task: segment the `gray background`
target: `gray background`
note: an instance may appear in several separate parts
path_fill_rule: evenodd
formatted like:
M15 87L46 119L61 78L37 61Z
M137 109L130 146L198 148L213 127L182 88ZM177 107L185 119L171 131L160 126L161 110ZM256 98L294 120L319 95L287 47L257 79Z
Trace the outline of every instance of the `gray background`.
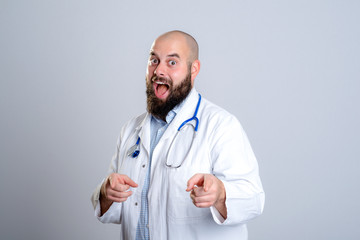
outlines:
M148 1L44 1L0 1L0 154L1 159L0 174L0 231L0 239L119 239L119 226L99 223L93 216L90 195L105 174L114 151L120 128L127 120L145 110L145 72L148 50L155 37L168 30L181 29L193 35L199 42L202 67L195 86L205 97L223 107L239 118L247 133L257 156L266 196L265 210L262 216L249 223L250 239L360 239L359 182L359 133L360 27L360 1L323 1L317 0L295 1Z

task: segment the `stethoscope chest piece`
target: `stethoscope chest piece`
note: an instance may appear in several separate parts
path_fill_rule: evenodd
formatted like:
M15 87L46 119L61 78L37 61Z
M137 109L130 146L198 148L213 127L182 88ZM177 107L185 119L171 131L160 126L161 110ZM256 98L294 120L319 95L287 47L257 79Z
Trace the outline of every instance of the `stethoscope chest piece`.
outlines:
M130 148L127 153L127 156L134 158L137 158L138 157L140 153L140 149L139 145L140 141L140 137L138 137L138 139L135 145Z

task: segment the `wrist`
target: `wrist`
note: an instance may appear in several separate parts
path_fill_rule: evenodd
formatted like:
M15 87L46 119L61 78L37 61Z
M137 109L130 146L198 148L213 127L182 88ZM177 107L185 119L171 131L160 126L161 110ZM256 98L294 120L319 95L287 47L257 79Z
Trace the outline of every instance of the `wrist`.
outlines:
M105 184L104 182L100 189L99 199L102 200L106 199L106 195Z
M106 192L106 188L108 181L108 179L106 179L106 180L103 184L100 189L99 199L100 205L100 209L101 213L100 216L101 216L109 209L113 202L112 200L108 199Z
M226 198L226 194L225 187L222 181L218 179L220 188L219 195L217 200L216 203L225 204Z
M218 179L220 187L220 192L217 200L214 205L214 206L218 211L224 219L227 219L227 215L226 198L226 193L224 185L222 181Z
M108 184L110 184L109 179L109 177L107 177L103 183L100 189L100 197L98 198L103 199L107 199L106 189Z

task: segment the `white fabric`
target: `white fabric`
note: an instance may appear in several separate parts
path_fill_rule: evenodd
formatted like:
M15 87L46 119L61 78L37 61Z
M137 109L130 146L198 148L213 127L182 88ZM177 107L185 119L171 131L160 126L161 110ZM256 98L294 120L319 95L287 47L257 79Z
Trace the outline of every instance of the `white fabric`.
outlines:
M198 99L198 94L194 88L185 101L184 105L180 110L160 140L153 153L151 168L150 186L148 195L149 203L149 226L151 239L161 240L182 239L247 239L247 233L246 222L262 213L265 197L258 172L258 165L246 135L237 119L232 115L203 98L198 112L199 124L198 132L190 152L180 168L169 168L165 166L167 151L178 128L183 121L193 116ZM99 194L100 184L94 193L92 198L96 216L102 223L121 223L121 233L122 239L135 239L136 231L140 208L142 184L146 174L146 166L149 162L150 134L150 115L146 113L126 123L120 135L115 155L111 162L109 173L115 172L127 175L139 185L137 188L132 188L133 194L128 200L122 203L114 203L104 215L100 217ZM187 187L187 182L195 173L212 173L224 183L226 194L227 219L225 221L215 208L198 208L194 206L188 192L184 191ZM127 156L128 149L136 143L138 136L141 138L139 158L135 159ZM188 140L192 141L192 133Z

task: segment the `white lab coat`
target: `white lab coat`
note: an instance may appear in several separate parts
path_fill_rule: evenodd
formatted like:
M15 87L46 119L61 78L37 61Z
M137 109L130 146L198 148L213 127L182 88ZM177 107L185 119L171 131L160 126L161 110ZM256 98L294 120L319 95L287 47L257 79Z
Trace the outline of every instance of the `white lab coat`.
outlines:
M170 168L165 165L167 150L178 128L183 121L192 117L194 113L198 99L198 94L194 88L160 140L153 152L151 167L151 176L148 196L149 204L149 227L151 239L159 240L184 239L247 239L247 233L246 222L262 213L265 198L258 172L258 165L246 135L237 119L232 115L203 98L198 112L199 124L198 132L188 156L180 168ZM104 215L100 217L99 194L100 184L92 196L95 214L102 223L116 223L121 224L121 233L122 239L135 239L138 220L140 211L141 193L149 162L150 144L150 114L145 113L140 116L128 122L122 129L117 146L116 153L111 162L109 173L115 172L127 175L139 185L136 189L132 187L133 195L122 203L114 203ZM227 218L225 221L214 207L208 208L198 208L194 206L188 192L184 191L187 187L187 182L195 173L211 173L224 182L226 193ZM141 140L139 157L135 159L127 156L127 152L136 142L139 136ZM192 133L188 140L192 141ZM195 120L190 123L195 125Z

